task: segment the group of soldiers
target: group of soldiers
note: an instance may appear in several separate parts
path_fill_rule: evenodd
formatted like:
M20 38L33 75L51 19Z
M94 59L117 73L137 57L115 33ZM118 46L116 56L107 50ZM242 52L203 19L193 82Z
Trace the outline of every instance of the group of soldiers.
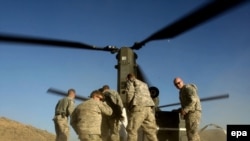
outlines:
M125 92L127 101L125 107L118 92L110 89L108 85L105 85L101 88L93 91L90 95L90 99L82 103L75 107L74 104L74 100L76 93L74 89L68 89L68 96L58 101L55 110L55 117L53 118L56 132L56 141L69 141L69 126L68 122L70 117L70 124L78 136L80 141L120 141L120 129L122 125L126 128L126 141L138 141L138 130L142 128L146 141L158 141L157 136L157 128L155 116L155 104L150 94L147 84L137 79L134 74L127 74L127 82ZM199 99L194 85L184 85L183 81L179 78L175 78L174 81L175 86L180 90L180 99L181 103L180 113L186 121L187 135L189 141L199 141L198 129L201 109ZM126 107L126 112L128 119L128 123L126 127L123 123L124 120L123 111Z

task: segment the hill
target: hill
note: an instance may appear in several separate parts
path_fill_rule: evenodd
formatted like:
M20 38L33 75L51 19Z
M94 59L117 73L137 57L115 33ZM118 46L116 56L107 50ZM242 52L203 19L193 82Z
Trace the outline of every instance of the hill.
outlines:
M16 121L14 121L10 119L4 117L0 117L0 141L54 141L55 139L55 135L44 130L38 129L34 127L29 125L25 125Z

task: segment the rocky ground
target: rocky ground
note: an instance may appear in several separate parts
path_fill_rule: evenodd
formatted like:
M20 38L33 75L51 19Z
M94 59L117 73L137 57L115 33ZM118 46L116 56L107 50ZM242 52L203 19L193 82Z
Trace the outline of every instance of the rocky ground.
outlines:
M38 129L34 127L29 125L25 125L16 121L14 121L10 119L4 117L0 117L0 141L54 141L55 139L55 135L44 130Z

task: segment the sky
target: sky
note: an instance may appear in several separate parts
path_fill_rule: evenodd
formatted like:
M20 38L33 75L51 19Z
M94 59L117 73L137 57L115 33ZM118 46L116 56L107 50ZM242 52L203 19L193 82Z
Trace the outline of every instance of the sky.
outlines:
M179 76L187 83L193 83L197 85L200 98L229 93L229 99L206 102L202 102L203 113L200 127L213 123L225 128L229 124L250 124L250 115L249 104L250 96L249 92L250 84L249 74L250 70L250 3L238 7L171 39L150 42L136 52L138 56L137 62L146 74L150 84L159 88L160 92L160 105L178 102L178 91L173 84L173 78ZM41 1L27 0L18 1L8 0L0 0L0 33L4 33L80 42L98 46L113 45L117 47L132 46L135 42L143 40L153 33L179 19L208 1L209 0L194 0L190 1L178 0L174 1L156 0L95 0L53 1L45 0ZM55 133L52 120L56 103L61 97L45 92L51 87L66 91L70 88L74 88L79 95L88 96L91 91L107 84L113 89L117 89L117 72L114 67L117 63L115 55L107 52L65 48L57 48L50 46L20 44L0 42L0 115L50 132ZM170 111L178 106L161 109L166 111ZM77 105L82 101L76 101Z

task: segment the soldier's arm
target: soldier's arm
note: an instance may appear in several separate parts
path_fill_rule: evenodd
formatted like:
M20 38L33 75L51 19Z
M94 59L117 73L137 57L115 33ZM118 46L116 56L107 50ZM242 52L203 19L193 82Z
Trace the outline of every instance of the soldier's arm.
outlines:
M70 120L70 124L76 133L77 134L78 134L77 123L77 109L75 109L71 115Z
M100 109L102 114L109 116L111 116L113 112L110 106L108 106L105 102L101 102L99 103L99 107Z
M127 81L126 85L126 89L127 101L126 102L128 107L127 107L128 109L130 105L129 104L133 98L134 96L134 87L132 82L128 81Z
M186 90L186 94L185 98L186 96L185 100L185 104L183 108L183 111L184 109L185 113L188 113L190 111L194 111L195 109L195 105L197 101L197 96L196 96L197 94L195 89L191 87L188 87Z
M134 92L135 91L134 93L136 94L140 94L140 85L141 85L139 81L137 79L135 80L133 86L134 84L134 90L135 88Z
M68 102L67 113L69 117L73 112L75 107L74 100L69 100Z
M120 111L118 111L120 115L117 115L122 117L122 111L124 106L123 105L122 99L121 98L118 92L116 92L116 97L118 109Z
M116 92L116 102L119 107L121 107L122 110L123 107L123 103L121 98L118 92Z

